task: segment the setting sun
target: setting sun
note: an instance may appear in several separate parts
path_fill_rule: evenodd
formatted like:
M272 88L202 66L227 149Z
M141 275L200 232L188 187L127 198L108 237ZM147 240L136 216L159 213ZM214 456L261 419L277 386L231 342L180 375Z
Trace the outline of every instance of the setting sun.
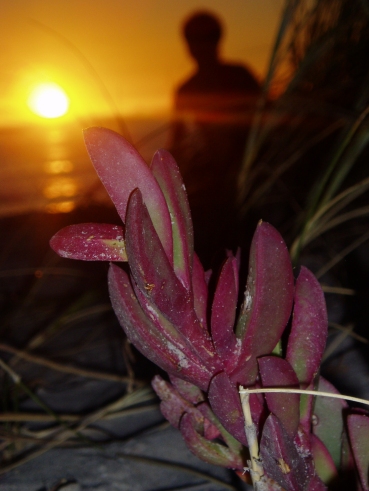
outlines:
M28 99L28 105L32 112L33 112L39 116L46 118L57 118L66 114L69 106L69 99L64 90L56 84L49 83L41 84L34 88Z

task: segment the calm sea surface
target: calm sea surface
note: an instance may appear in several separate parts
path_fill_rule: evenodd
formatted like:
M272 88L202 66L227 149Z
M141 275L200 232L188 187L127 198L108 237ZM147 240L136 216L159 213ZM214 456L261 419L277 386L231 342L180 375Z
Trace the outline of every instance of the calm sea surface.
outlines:
M84 146L81 127L76 124L62 125L52 121L41 126L34 126L0 129L0 217L27 213L33 211L45 211L49 213L66 213L73 210L80 201L86 204L108 202L109 198L97 178ZM156 119L133 119L125 121L133 142L140 142L139 150L148 162L154 151L166 145L168 121ZM106 121L97 125L116 129L112 121Z

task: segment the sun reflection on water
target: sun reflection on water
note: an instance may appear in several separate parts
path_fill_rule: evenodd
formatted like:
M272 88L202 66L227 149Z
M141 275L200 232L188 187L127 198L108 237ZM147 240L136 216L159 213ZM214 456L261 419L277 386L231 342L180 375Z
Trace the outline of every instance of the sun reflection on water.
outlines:
M53 202L46 205L45 209L47 213L53 214L60 213L68 213L74 210L76 206L75 202L71 200L68 201L57 202Z
M44 169L47 174L54 174L69 173L73 171L74 169L74 165L72 161L65 159L63 160L55 160L47 161L44 165Z
M43 194L46 198L50 199L54 199L58 198L65 197L71 198L77 195L78 187L75 179L68 177L56 177L49 181L46 185L43 190Z
M44 163L44 170L49 176L42 190L44 197L51 202L46 204L45 209L48 213L68 213L74 210L76 206L76 201L79 191L79 187L76 179L70 175L74 169L74 165L72 161L67 159L63 159L59 160L51 160Z

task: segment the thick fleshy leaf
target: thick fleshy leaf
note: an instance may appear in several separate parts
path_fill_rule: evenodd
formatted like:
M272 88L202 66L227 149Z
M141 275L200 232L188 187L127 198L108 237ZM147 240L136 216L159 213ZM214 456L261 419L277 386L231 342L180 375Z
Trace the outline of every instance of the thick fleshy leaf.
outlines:
M132 274L140 290L153 300L163 313L171 320L177 323L179 318L191 309L190 296L176 276L153 225L146 207L143 202L141 192L137 189L131 194L126 217L126 249Z
M221 437L232 452L239 454L243 449L243 445L230 434L224 427L219 420L215 415L210 406L207 402L205 402L198 405L197 407L204 416L213 426L217 428L219 433L216 437Z
M198 385L201 384L202 389L206 380L207 385L210 381L212 374L206 367L202 359L198 357L189 340L175 328L171 322L167 319L153 303L150 298L147 298L139 289L136 284L132 284L137 298L147 318L150 319L155 326L158 332L165 336L166 341L170 350L176 351L181 360L180 365L181 369L187 368L191 366L193 371L196 367L196 372L199 376Z
M321 440L328 450L337 469L340 467L341 456L342 436L344 429L344 422L343 415L348 406L346 402L342 399L323 397L317 396L315 400L313 420L313 432ZM322 377L319 380L318 390L320 391L339 394L335 387Z
M292 307L294 288L292 266L287 248L280 234L269 223L259 223L253 238L250 251L249 268L245 298L236 327L236 334L242 341L242 350L238 365L231 375L232 380L244 386L253 385L257 375L257 357L270 354L280 339L289 319Z
M163 194L149 167L133 146L121 136L113 131L105 128L89 128L84 131L85 144L92 162L99 177L110 196L123 222L126 220L126 211L130 195L134 189L139 188L149 212L150 216L170 262L173 260L173 248L171 220L168 208Z
M265 422L260 443L260 453L266 474L274 480L287 491L301 491L306 489L309 479L308 469L305 461L298 451L292 439L284 428L282 424L275 415L270 414Z
M218 438L220 434L218 427L207 417L207 413L205 411L201 411L180 394L175 387L157 375L152 381L152 386L158 396L161 400L160 408L163 415L174 427L179 428L181 419L186 412L193 416L193 421L197 430L208 440ZM208 405L208 404L204 402L199 406ZM184 382L179 379L176 381Z
M174 375L170 375L169 377L173 387L177 390L180 395L193 404L198 404L205 401L205 397L203 392L196 386Z
M297 377L290 364L284 359L274 356L266 356L258 359L259 369L263 387L295 388L299 388L299 383ZM295 436L298 428L300 416L299 406L300 398L299 394L273 393L266 393L265 396L269 410L278 417L287 432L292 439Z
M238 441L247 446L247 443L244 426L244 419L239 395L237 386L230 381L226 373L222 372L214 377L211 381L208 394L209 401L212 409L219 420L226 430L238 440Z
M172 385L163 379L158 375L156 375L151 382L152 387L162 402L161 401L160 408L162 413L172 426L179 428L180 420L185 412L191 413L196 420L197 424L203 427L204 419L203 415L188 401L183 398L175 389Z
M198 385L201 389L206 390L209 383L209 374L204 367L190 362L184 353L177 347L165 336L163 332L159 332L154 323L146 316L137 299L127 274L121 268L111 263L109 271L108 280L111 302L116 315L128 338L137 349L142 352L145 356L167 372L181 377L192 383Z
M193 229L190 209L184 184L178 167L174 159L170 153L165 150L161 149L154 154L151 165L151 169L154 176L158 182L163 193L171 216L173 241L173 264L175 273L187 290L191 290L191 274L193 258Z
M328 485L332 481L338 476L337 470L332 458L329 452L321 440L315 435L311 433L311 447L316 471L321 480Z
M238 296L238 275L236 258L229 256L223 265L217 284L212 305L211 324L211 333L215 348L223 362L227 367L232 365L238 355L241 344L237 339L234 333L234 328Z
M193 258L192 281L192 286L194 306L195 311L198 318L200 322L205 329L207 328L207 313L208 291L206 276L202 265L196 253L195 252Z
M176 276L169 262L154 228L146 208L142 201L140 190L135 190L131 196L127 210L126 231L126 250L132 275L140 290L182 334L187 338L195 353L202 359L205 366L212 372L219 369L220 362L216 354L209 335L202 326L195 313L191 296Z
M328 330L328 326L326 306L323 292L318 281L312 273L306 268L302 267L295 286L295 293L294 308L291 332L289 336L287 348L286 358L290 363L295 371L301 384L305 387L311 383L319 370L321 359L325 348Z
M348 416L347 422L348 426L349 437L356 464L360 478L360 481L364 491L369 491L369 417L361 414L353 414Z
M85 223L81 224L73 225L64 228L55 234L50 241L50 245L53 250L62 257L81 260L94 261L127 261L127 258L123 236L123 229L119 226L106 224Z
M220 466L239 470L243 469L243 463L240 455L234 453L226 446L207 440L196 431L195 423L192 415L188 413L182 417L180 424L180 430L189 449L199 458L209 463Z

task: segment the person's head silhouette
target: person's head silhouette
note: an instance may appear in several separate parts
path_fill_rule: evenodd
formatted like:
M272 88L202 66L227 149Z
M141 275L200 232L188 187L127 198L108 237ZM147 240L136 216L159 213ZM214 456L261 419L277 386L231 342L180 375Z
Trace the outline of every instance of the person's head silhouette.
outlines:
M194 14L185 21L183 28L183 33L189 47L189 51L200 67L205 64L213 62L218 62L218 45L221 38L223 29L220 20L213 14L203 11Z

